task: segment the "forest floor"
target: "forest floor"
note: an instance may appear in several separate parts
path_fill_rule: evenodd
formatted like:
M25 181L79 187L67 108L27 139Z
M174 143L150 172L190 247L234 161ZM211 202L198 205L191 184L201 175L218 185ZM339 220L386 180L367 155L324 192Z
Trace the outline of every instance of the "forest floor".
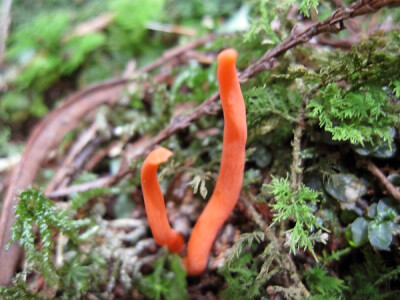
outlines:
M10 299L398 299L400 295L400 225L400 161L399 156L400 64L400 1L298 1L284 5L278 1L212 1L208 3L173 0L132 1L128 0L52 1L3 1L0 40L0 206L0 297ZM196 277L187 275L182 259L187 253L186 244L199 217L213 193L220 169L226 112L221 109L217 65L218 54L227 47L238 50L237 70L246 108L247 139L243 182L235 207L218 231L210 252L206 270ZM173 157L159 167L158 177L171 227L183 236L186 245L179 254L155 243L147 217L140 174L145 157L158 145L170 149ZM227 155L239 163L239 154ZM235 188L226 182L225 190Z

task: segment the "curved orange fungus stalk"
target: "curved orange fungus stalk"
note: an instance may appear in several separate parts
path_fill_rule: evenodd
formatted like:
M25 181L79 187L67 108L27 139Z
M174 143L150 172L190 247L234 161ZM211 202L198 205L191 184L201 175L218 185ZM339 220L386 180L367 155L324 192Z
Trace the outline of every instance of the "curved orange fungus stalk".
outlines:
M233 49L227 49L219 53L217 75L224 118L224 130L222 154L220 170L214 191L209 201L194 227L188 245L188 253L185 259L185 263L188 274L193 275L197 275L203 272L207 265L209 253L218 231L233 209L237 202L242 185L245 160L245 148L247 137L247 130L245 106L235 66L237 56L237 52Z
M157 171L159 164L166 162L173 154L170 150L160 147L155 149L148 155L143 164L141 171L141 181L145 207L149 223L154 239L158 245L166 245L173 252L179 252L183 249L184 241L180 234L170 227L167 217L164 199L160 186L157 179Z
M209 253L218 231L236 205L242 185L245 160L245 148L247 136L246 114L244 102L235 66L237 53L234 49L226 49L219 54L217 74L225 123L224 127L223 146L220 170L214 191L209 201L194 227L188 243L187 257L183 258L188 275L198 275L204 271L207 265ZM178 252L183 248L183 237L171 228L167 219L164 201L156 176L158 165L168 160L173 153L167 149L160 147L151 152L144 162L141 174L142 186L146 210L153 236L159 245L167 245L171 251Z

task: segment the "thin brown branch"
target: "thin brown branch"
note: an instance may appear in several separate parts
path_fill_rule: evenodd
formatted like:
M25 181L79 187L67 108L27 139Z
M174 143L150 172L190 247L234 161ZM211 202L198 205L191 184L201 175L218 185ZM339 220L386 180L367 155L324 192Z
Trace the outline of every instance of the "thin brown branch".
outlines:
M292 149L292 163L290 168L291 170L291 177L290 175L291 186L290 186L293 191L297 191L300 190L302 180L301 179L301 173L302 159L300 155L301 149L301 141L302 137L305 127L304 117L305 111L305 105L303 102L300 112L300 120L294 130L293 135L293 139L291 143Z
M77 169L78 169L82 166L83 162L77 163L76 159L86 146L93 140L95 136L97 131L97 127L96 123L93 123L90 128L82 132L79 136L77 140L71 148L67 156L63 161L62 165L59 169L48 185L46 189L45 194L47 195L60 186L62 181L63 187L69 183L64 179L73 173Z
M400 202L400 190L397 188L391 183L389 181L382 171L371 161L367 161L367 169L375 176L376 176L379 181L394 198L399 202Z
M347 7L337 9L331 16L324 20L313 24L304 30L300 32L293 30L289 37L278 45L270 50L254 64L248 67L242 74L241 79L247 79L252 77L262 71L270 69L271 64L276 58L295 46L310 41L313 37L323 33L329 33L327 32L335 33L345 29L343 22L349 19L362 15L375 12L381 8L387 6L393 6L400 5L400 0L359 0L354 2Z
M137 73L146 73L165 64L168 61L183 54L192 49L197 48L206 43L214 39L216 35L208 35L206 36L201 38L197 40L183 45L172 49L168 51L164 52L163 56L157 59L153 62L148 65L145 66L137 71Z
M270 240L274 240L275 238L274 234L272 233L270 228L264 220L264 219L257 211L254 207L252 201L251 201L245 197L240 197L239 200L243 203L247 210L250 214L253 221L267 234L267 238Z
M0 66L2 65L5 54L6 46L6 42L8 35L10 20L10 13L12 4L12 0L3 0L1 4L0 11Z
M71 194L84 192L90 190L110 185L108 184L113 181L114 177L115 176L105 176L91 181L80 184L74 185L68 187L64 187L58 188L59 189L53 191L49 191L46 196L50 197L51 198L57 198L71 195Z

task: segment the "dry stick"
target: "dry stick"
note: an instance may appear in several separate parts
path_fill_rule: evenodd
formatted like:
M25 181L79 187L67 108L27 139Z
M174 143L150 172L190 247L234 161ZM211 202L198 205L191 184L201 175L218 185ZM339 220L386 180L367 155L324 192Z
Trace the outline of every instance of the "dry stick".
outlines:
M79 166L74 162L76 158L83 150L89 143L89 142L93 140L97 132L97 126L94 122L90 127L90 128L82 132L78 138L78 140L74 143L69 152L66 158L63 162L61 167L59 168L57 172L48 185L45 192L46 196L51 192L57 188L63 181L63 188L68 183L63 180L74 171Z
M5 54L6 47L6 43L10 21L10 13L12 4L12 0L3 0L1 5L0 12L0 66L2 65Z
M278 45L270 50L254 64L248 67L242 74L243 79L247 79L264 70L269 69L273 59L299 44L308 42L315 36L322 33L336 33L344 29L343 22L348 19L365 14L375 12L381 8L387 6L395 6L400 5L400 0L359 0L352 3L347 7L338 9L328 18L322 21L315 23L301 32L293 31L289 37Z
M13 170L9 186L3 202L3 206L0 219L0 265L2 269L0 273L0 285L9 285L21 253L21 250L16 243L12 244L7 251L6 246L11 236L11 227L15 219L14 212L18 199L14 197L19 191L28 187L34 180L42 162L44 161L49 151L58 145L66 132L73 129L87 112L87 105L92 109L102 104L111 104L115 102L122 90L131 80L126 78L117 78L95 84L73 94L58 108L54 110L41 121L34 129L28 140L20 162ZM214 37L208 36L197 41L181 46L175 48L153 63L137 71L136 74L140 74L140 72L147 72L164 64L173 58L183 54L192 47L197 47L205 43ZM117 180L126 173L126 169L112 179Z
M368 161L367 164L367 168L373 175L377 177L380 182L395 199L399 202L400 202L400 193L399 189L395 187L392 183L389 182L387 178L383 173L372 161Z
M254 207L252 202L246 197L239 197L239 200L243 203L250 214L253 220L266 234L268 239L272 241L275 241L276 239L275 235L272 233L270 228L266 222L265 223L264 219L257 211Z
M84 170L91 170L105 157L109 154L111 150L117 147L121 147L122 143L118 140L115 140L105 147L100 149L89 158L88 159L83 166Z
M78 184L67 187L58 188L58 189L54 191L50 191L47 195L48 197L53 198L57 198L67 196L75 193L79 193L94 189L99 188L106 186L108 186L113 179L113 176L104 176L106 177L101 177L92 181L87 182L80 184Z
M301 170L302 160L300 156L301 146L301 140L305 127L304 119L303 117L296 127L294 131L294 135L293 140L291 143L292 149L292 155L291 174L290 179L291 183L290 186L291 190L296 191L300 190L302 180L301 179L301 174L302 174ZM305 109L305 105L302 105L301 112L304 116Z
M197 40L164 52L163 56L157 59L153 62L148 65L141 68L137 71L139 74L148 72L163 65L169 60L173 58L177 57L183 54L192 49L197 48L202 45L214 39L215 35L211 34L201 38Z
M297 191L301 188L302 176L301 168L302 164L302 159L300 155L301 149L301 139L304 131L306 127L305 118L306 112L306 108L311 99L311 95L321 88L320 83L314 87L307 93L303 95L302 103L299 110L297 120L296 118L297 125L295 129L294 128L293 141L291 142L292 148L292 162L291 166L290 187L292 191Z

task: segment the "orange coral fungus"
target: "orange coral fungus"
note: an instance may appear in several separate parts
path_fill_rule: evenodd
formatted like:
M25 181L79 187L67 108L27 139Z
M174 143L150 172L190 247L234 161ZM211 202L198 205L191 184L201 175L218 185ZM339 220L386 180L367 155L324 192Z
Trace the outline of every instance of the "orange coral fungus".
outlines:
M179 252L183 249L184 241L180 234L170 227L167 217L164 199L160 186L157 179L157 171L159 164L166 162L172 155L171 151L162 147L160 147L153 150L144 161L141 171L141 181L145 206L146 211L151 230L156 243L160 245L166 245L173 252Z
M236 204L238 199L242 184L243 178L245 159L245 148L247 136L247 130L245 106L236 70L235 64L237 56L237 52L233 49L226 49L219 54L218 59L218 67L217 74L224 118L224 130L222 154L220 170L214 191L209 201L194 227L188 243L188 253L185 259L185 263L188 274L193 275L197 275L203 272L206 267L210 250L219 229L226 220Z
M224 128L223 145L220 171L214 191L209 201L194 227L188 243L187 257L183 258L188 275L197 275L203 272L207 265L209 253L218 231L236 205L242 185L245 160L245 148L247 136L246 114L244 102L240 87L235 65L237 53L234 49L225 49L218 57L218 69L217 74L225 123ZM172 252L179 252L184 244L182 236L170 227L167 219L164 200L156 176L158 165L168 160L173 153L167 149L160 147L151 152L144 162L141 174L142 186L146 210L153 236L159 245L167 245Z

